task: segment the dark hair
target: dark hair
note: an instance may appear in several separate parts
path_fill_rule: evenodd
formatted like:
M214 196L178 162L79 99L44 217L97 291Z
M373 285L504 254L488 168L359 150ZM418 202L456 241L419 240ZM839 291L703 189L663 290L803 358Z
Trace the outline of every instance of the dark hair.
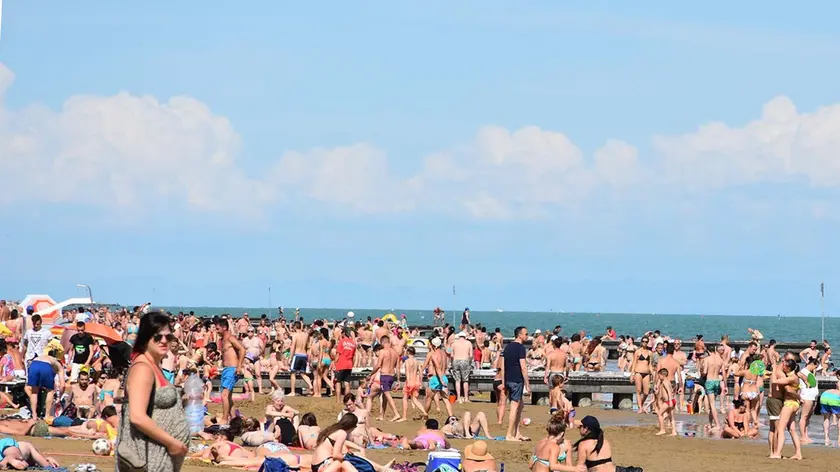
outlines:
M514 333L514 337L518 337L522 331L528 329L524 326L519 326L515 328Z
M581 338L579 333L576 333L571 336L571 341L574 342L579 342Z
M243 423L243 429L248 432L256 431L260 430L261 426L259 420L256 418L250 417L245 419Z
M344 395L343 399L343 403L347 403L349 401L355 403L356 399L356 398L355 394L351 393L348 393Z
M767 344L770 346L775 346L777 343L775 339L770 339L769 343Z
M407 347L406 348L406 352L410 355L415 355L416 353L416 351L414 347L413 346L409 346Z
M438 430L439 428L439 421L433 418L431 418L426 420L425 424L425 428L427 429L434 430Z
M152 337L164 328L169 328L171 319L161 312L149 312L142 317L140 321L137 334L132 352L135 354L145 353Z
M77 327L83 327L85 326L85 322L83 321L77 321L76 324Z
M675 345L672 343L668 343L666 349L667 354L674 354L675 352Z
M214 324L218 327L222 327L226 329L229 329L229 324L227 320L222 318L219 318L214 320Z
M788 371L796 372L798 369L798 365L796 361L792 359L788 359L784 361L784 365L790 370Z
M110 417L118 415L116 409L114 405L110 405L105 407L104 407L101 413L101 418L106 419Z
M588 432L574 443L573 448L575 450L577 450L580 443L587 440L596 440L596 445L593 450L596 454L599 453L603 445L605 439L603 430L600 428L595 429L591 429L587 428Z
M221 435L225 437L227 441L232 441L243 432L244 422L241 416L236 416L230 420L228 428L224 429L220 429L216 434Z
M311 412L304 414L301 418L300 423L301 425L310 426L317 426L317 419L315 415Z
M742 407L740 406L744 406L744 401L741 399L736 399L733 401L733 405L735 409Z
M565 412L559 411L552 415L547 426L547 431L550 436L558 436L561 434L565 433L566 425Z
M41 322L41 316L39 314L35 314L30 317L32 324L36 323Z
M321 431L317 438L316 445L319 445L325 441L330 435L339 430L343 430L348 433L354 429L355 429L358 423L358 419L356 415L352 413L348 413L343 415L339 421Z

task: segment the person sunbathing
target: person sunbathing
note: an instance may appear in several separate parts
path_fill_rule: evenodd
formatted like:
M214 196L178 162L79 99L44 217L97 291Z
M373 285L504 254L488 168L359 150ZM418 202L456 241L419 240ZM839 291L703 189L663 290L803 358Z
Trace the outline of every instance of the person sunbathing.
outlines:
M0 469L4 469L11 468L19 470L25 470L30 467L59 467L58 463L53 457L44 456L29 442L19 442L10 437L0 438L0 455L2 455L2 460L0 460Z
M430 419L425 422L425 427L420 429L414 439L403 438L402 445L404 449L419 449L432 451L439 448L449 448L450 446L443 432L439 430L439 422L434 419Z
M316 416L311 413L305 413L301 419L301 423L298 429L298 436L301 447L308 450L313 450L317 442L317 438L321 431L321 429L318 425Z
M106 438L106 433L90 432L84 425L75 427L65 428L53 427L43 420L29 419L31 420L0 420L0 434L16 436L49 437L76 437L86 439L91 439Z
M466 411L460 421L457 417L453 416L448 417L445 424L441 430L447 437L464 438L471 439L475 436L480 435L482 428L485 437L490 438L492 437L489 431L486 417L484 412L478 412L473 419L470 412Z

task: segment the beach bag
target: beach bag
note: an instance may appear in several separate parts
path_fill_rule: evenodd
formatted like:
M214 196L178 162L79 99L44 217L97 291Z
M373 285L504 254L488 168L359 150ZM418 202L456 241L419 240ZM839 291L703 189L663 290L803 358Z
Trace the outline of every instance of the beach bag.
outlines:
M144 434L137 432L136 437L129 432L132 431L130 425L126 430L126 422L129 421L129 398L125 385L130 372L130 368L122 383L122 389L125 393L123 406L121 412L119 435L115 454L117 459L117 471L124 472L145 471L148 458L149 444L149 438ZM156 384L153 380L151 393L147 408L147 415L151 418L153 413Z
M289 472L290 469L286 462L281 459L282 458L265 457L263 463L259 468L258 472Z
M358 472L376 472L372 464L362 457L349 453L344 455L344 460L354 466Z

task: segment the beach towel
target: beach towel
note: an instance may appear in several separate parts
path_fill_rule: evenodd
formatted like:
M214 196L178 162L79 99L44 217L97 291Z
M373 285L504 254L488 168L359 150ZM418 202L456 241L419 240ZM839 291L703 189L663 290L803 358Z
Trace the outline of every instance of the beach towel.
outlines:
M349 462L359 472L375 472L373 465L364 458L351 453L347 453L344 457L345 461Z
M289 472L290 469L286 462L279 458L265 457L263 464L259 467L259 472Z
M627 467L617 466L616 468L616 472L644 472L642 468L638 467L631 466Z
M24 470L31 471L36 471L57 472L69 472L69 468L59 467L47 467L31 466Z

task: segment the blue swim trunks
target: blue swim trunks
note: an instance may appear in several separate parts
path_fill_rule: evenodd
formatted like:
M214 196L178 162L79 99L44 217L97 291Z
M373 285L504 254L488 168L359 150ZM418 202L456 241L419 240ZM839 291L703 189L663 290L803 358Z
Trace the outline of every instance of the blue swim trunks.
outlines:
M0 439L0 456L4 455L5 450L11 447L19 447L18 442L14 438L10 437L4 437Z
M228 390L232 391L237 381L236 371L236 367L224 367L222 371L221 380L221 390Z
M437 377L430 377L428 382L430 390L435 391L442 391L448 388L448 379L446 375L442 375L439 382Z
M28 372L27 385L31 387L44 388L48 390L53 390L55 387L55 378L56 374L51 364L43 361L34 360L30 365Z

